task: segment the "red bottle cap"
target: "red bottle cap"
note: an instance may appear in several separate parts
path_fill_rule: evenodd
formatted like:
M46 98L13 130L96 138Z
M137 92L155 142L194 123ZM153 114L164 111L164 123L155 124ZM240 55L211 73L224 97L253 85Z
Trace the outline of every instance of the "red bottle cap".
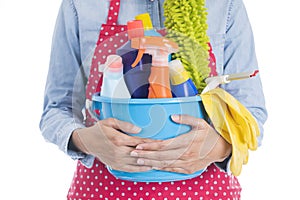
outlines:
M143 22L140 20L131 20L133 21L129 21L127 22L128 38L130 39L134 38L143 37L144 35L144 31Z
M109 55L107 58L105 65L107 66L109 71L113 71L116 72L122 70L123 70L123 68L122 57L121 57L117 55Z

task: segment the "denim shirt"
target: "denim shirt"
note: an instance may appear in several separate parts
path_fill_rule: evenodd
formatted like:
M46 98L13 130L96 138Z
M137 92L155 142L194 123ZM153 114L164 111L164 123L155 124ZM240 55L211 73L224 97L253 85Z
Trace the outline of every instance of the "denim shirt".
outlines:
M87 81L91 60L100 29L102 23L106 23L110 0L63 0L58 15L53 37L49 69L44 98L44 108L40 123L40 128L43 135L46 140L57 145L63 151L74 159L80 159L87 167L91 167L93 162L93 156L88 155L68 149L69 140L73 130L84 127L84 115L82 111L85 105L85 88ZM213 50L216 57L216 64L218 75L253 71L258 69L252 32L248 17L242 0L207 0L206 5L208 13L208 33ZM257 138L260 146L263 135L263 125L266 120L267 115L261 81L259 75L253 78L245 80L235 81L222 86L227 91L231 94L245 106L246 106L256 119L259 124L261 135ZM164 17L163 16L163 0L121 0L120 10L118 24L125 24L139 14L147 12L150 13L154 27L158 28L163 28Z

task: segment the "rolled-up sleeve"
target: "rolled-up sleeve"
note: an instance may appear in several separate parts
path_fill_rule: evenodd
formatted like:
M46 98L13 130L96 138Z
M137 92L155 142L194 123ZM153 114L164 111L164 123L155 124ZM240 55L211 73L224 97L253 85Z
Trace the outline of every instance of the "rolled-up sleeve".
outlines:
M68 145L72 132L76 129L84 127L82 109L84 108L85 94L85 85L86 79L81 65L78 23L77 14L71 0L64 0L59 11L53 36L52 45L48 75L45 90L43 112L40 123L40 128L43 136L47 141L55 144L64 152L74 159L87 159L87 155L79 152L68 150Z
M242 0L233 0L230 5L226 28L224 51L224 74L231 74L243 72L252 72L258 69L258 65L255 50L254 39L252 30L246 10ZM230 93L246 107L256 119L260 129L260 135L257 139L260 147L263 136L263 125L267 118L267 112L265 104L265 100L261 80L259 74L257 76L249 79L233 81L231 83L223 85L224 89Z

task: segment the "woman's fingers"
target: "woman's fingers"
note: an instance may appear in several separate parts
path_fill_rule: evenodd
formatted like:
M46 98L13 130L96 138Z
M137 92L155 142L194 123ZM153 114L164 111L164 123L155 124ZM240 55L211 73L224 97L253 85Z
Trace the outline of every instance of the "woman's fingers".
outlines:
M135 137L127 135L126 133L131 133L138 134L141 130L141 128L134 125L130 123L113 118L109 118L104 120L99 121L98 128L99 126L100 131L107 133L110 141L114 144L118 146L135 146L142 143L149 142L153 142L155 141L147 138L145 138ZM104 130L105 128L103 127L108 127L111 129L109 130ZM125 132L125 133L119 132L121 131Z
M162 141L153 141L145 143L140 144L136 146L136 149L139 150L155 151L170 150L178 147L178 141L177 143L176 139L172 138L173 139L170 139Z
M122 163L120 159L118 162L116 162L110 166L112 169L117 170L129 172L139 172L148 171L152 169L152 166L146 165L139 165L137 159L132 159L128 158L123 160L125 161L123 162Z
M153 151L165 151L177 149L185 149L190 146L193 142L195 142L196 137L199 137L198 133L201 134L201 133L197 132L201 130L191 130L191 131L185 134L180 135L174 138L169 139L160 141L153 141L139 144L136 146L136 150Z
M198 129L197 130L201 129L205 129L207 124L205 120L200 118L198 118L188 115L172 115L171 117L174 122L181 124L189 125L190 126L194 129Z
M141 128L136 126L135 125L128 122L123 121L113 118L109 118L104 120L103 120L100 122L104 125L112 127L112 128L120 130L124 132L131 133L139 133L141 130Z
M179 161L173 160L161 160L163 161L145 159L141 158L140 158L138 159L137 160L137 164L140 165L152 166L152 168L156 169L160 169L168 167L171 167L176 165L177 166L179 165Z
M203 169L207 166L206 163L202 162L198 162L196 165L194 162L187 162L180 160L165 160L163 161L151 160L139 158L136 163L142 166L146 165L148 166L152 166L152 169L165 171L181 173L187 174L191 174L201 169Z
M163 161L167 159L170 160L176 160L180 158L181 154L179 149L173 149L175 150L159 151L149 151L135 150L130 153L130 155L131 157L144 158L148 159L157 160Z

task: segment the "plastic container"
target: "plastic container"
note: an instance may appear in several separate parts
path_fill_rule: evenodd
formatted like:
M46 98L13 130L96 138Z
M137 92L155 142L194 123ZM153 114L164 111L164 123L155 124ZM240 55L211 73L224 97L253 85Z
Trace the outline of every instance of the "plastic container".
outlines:
M186 125L178 124L172 121L170 116L173 114L186 114L200 118L206 118L206 117L200 96L176 98L148 99L115 99L103 97L95 94L92 98L93 101L92 106L92 110L98 110L102 113L101 117L103 119L112 117L132 123L142 128L142 132L132 135L145 138L159 139L162 140L172 138L190 131L190 127ZM125 172L111 169L108 165L109 172L120 179L141 182L165 182L170 181L183 180L195 177L201 174L205 169L196 172L192 174L185 174L172 172L168 172L156 170L152 170L145 172Z
M184 68L180 60L171 60L173 61L169 62L170 74L171 89L173 97L181 97L194 96L198 94L198 92L192 80L190 79L188 74Z
M120 56L116 55L109 55L107 58L106 63L101 67L105 69L99 69L104 72L103 73L103 83L101 87L101 96L116 98L130 98L130 95L127 88L123 78L123 68L122 59Z
M144 31L144 35L147 36L163 36L155 30L154 29L152 23L151 18L149 13L144 13L139 15L138 15L134 18L137 20L141 20L143 23Z
M150 70L152 59L151 55L145 54L134 69L132 68L132 64L137 56L139 50L131 48L131 38L144 37L144 29L142 23L142 21L138 20L134 20L127 23L128 32L128 36L129 40L122 46L116 50L117 55L122 56L124 79L132 99L133 98L148 98L148 93L149 83L148 79L150 75Z

